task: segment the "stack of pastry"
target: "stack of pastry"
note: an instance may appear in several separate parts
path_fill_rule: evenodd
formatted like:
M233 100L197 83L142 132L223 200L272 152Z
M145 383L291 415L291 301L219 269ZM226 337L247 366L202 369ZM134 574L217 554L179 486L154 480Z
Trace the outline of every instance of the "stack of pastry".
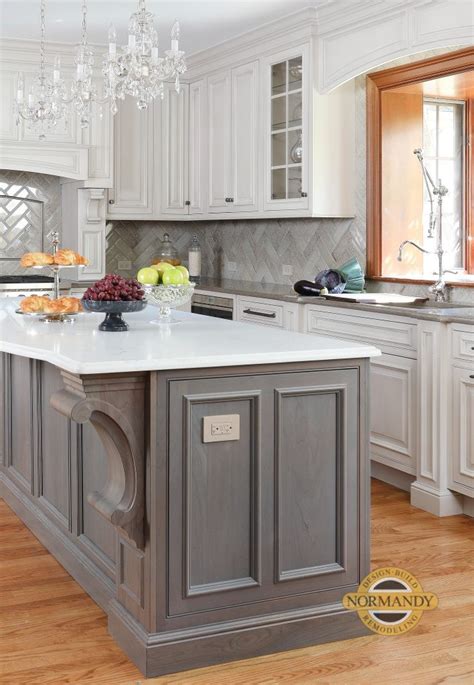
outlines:
M47 296L31 295L23 299L20 304L20 310L24 313L64 314L78 313L83 311L82 303L78 298L72 297L62 297L53 301Z
M56 265L65 266L71 266L88 265L88 260L87 259L75 251L67 249L59 249L55 255L42 252L32 252L24 254L20 261L21 267L46 266Z

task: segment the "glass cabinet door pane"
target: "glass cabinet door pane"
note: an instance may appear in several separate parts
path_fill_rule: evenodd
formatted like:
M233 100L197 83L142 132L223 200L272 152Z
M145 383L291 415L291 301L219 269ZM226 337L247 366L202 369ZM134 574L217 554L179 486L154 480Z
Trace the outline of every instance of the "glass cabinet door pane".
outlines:
M288 164L301 164L303 160L303 152L302 133L302 129L296 129L288 132Z
M292 167L288 169L288 198L294 199L297 198L301 198L302 190L302 166Z
M272 99L271 113L272 117L272 131L284 129L286 128L286 95L281 95L283 96L276 97Z
M289 67L288 71L289 75L288 80L288 90L291 91L303 88L302 87L302 57L300 56L289 60Z
M286 133L277 133L272 135L272 167L281 166L286 165Z
M272 95L286 92L287 70L287 61L272 65Z
M272 172L272 199L286 199L286 169L273 169Z
M302 92L300 91L288 95L288 127L302 127Z

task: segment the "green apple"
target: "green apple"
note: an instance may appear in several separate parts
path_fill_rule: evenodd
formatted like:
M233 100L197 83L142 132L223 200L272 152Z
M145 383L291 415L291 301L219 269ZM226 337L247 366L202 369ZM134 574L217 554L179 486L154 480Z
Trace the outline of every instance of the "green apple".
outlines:
M175 268L173 265L168 262L162 261L160 261L160 262L152 266L155 268L159 271L162 272Z
M184 281L185 283L189 283L189 272L187 268L185 266L181 265L176 267L177 270L182 272L182 273L184 277Z
M137 275L137 279L141 284L148 285L157 285L159 278L159 274L156 270L149 267L144 267L138 271Z
M184 284L185 280L184 274L176 268L166 270L163 274L162 279L163 285L180 285Z

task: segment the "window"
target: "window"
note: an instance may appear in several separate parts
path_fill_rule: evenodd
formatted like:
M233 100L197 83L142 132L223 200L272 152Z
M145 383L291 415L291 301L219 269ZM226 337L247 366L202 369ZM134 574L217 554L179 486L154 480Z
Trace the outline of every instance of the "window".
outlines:
M445 279L454 284L474 286L474 143L474 47L461 50L367 75L367 275L372 278L407 282L412 281L432 282L437 278L438 266L436 255L425 255L410 244L404 247L402 262L397 259L400 244L405 241L413 241L431 252L437 249L437 228L430 232L430 197L418 157L413 154L415 149L422 148L425 165L435 184L441 183L449 190L443 201L443 268L449 271ZM434 215L439 214L436 195L433 204Z
M444 263L446 269L460 271L465 270L465 253L464 248L466 237L464 211L464 151L465 147L464 122L464 102L425 98L423 105L423 150L426 166L436 185L440 182L449 190L443 201L443 246L445 250ZM423 231L424 245L435 244L435 237L430 230L430 219L431 205L428 191L425 184L423 199ZM437 272L437 259L435 255L424 255L423 269L426 276ZM433 213L437 215L437 198L433 196Z

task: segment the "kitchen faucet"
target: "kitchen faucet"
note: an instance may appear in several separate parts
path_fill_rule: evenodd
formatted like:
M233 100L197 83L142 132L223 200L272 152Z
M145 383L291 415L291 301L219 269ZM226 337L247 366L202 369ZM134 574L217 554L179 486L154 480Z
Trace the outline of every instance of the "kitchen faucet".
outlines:
M443 197L448 193L448 189L441 184L441 179L438 179L438 185L435 184L425 165L423 157L423 152L421 148L413 150L421 165L424 179L427 188L431 206L428 233L428 237L433 237L434 230L437 225L437 246L435 251L428 250L414 241L410 240L403 241L400 245L397 259L401 262L404 248L408 243L420 251L426 254L433 254L437 255L438 261L438 280L428 290L435 295L435 302L445 302L448 298L448 288L443 276L447 273L455 273L443 268L443 258L444 254L443 243L442 220L442 209ZM437 221L434 215L434 200L433 195L437 197L438 209Z

